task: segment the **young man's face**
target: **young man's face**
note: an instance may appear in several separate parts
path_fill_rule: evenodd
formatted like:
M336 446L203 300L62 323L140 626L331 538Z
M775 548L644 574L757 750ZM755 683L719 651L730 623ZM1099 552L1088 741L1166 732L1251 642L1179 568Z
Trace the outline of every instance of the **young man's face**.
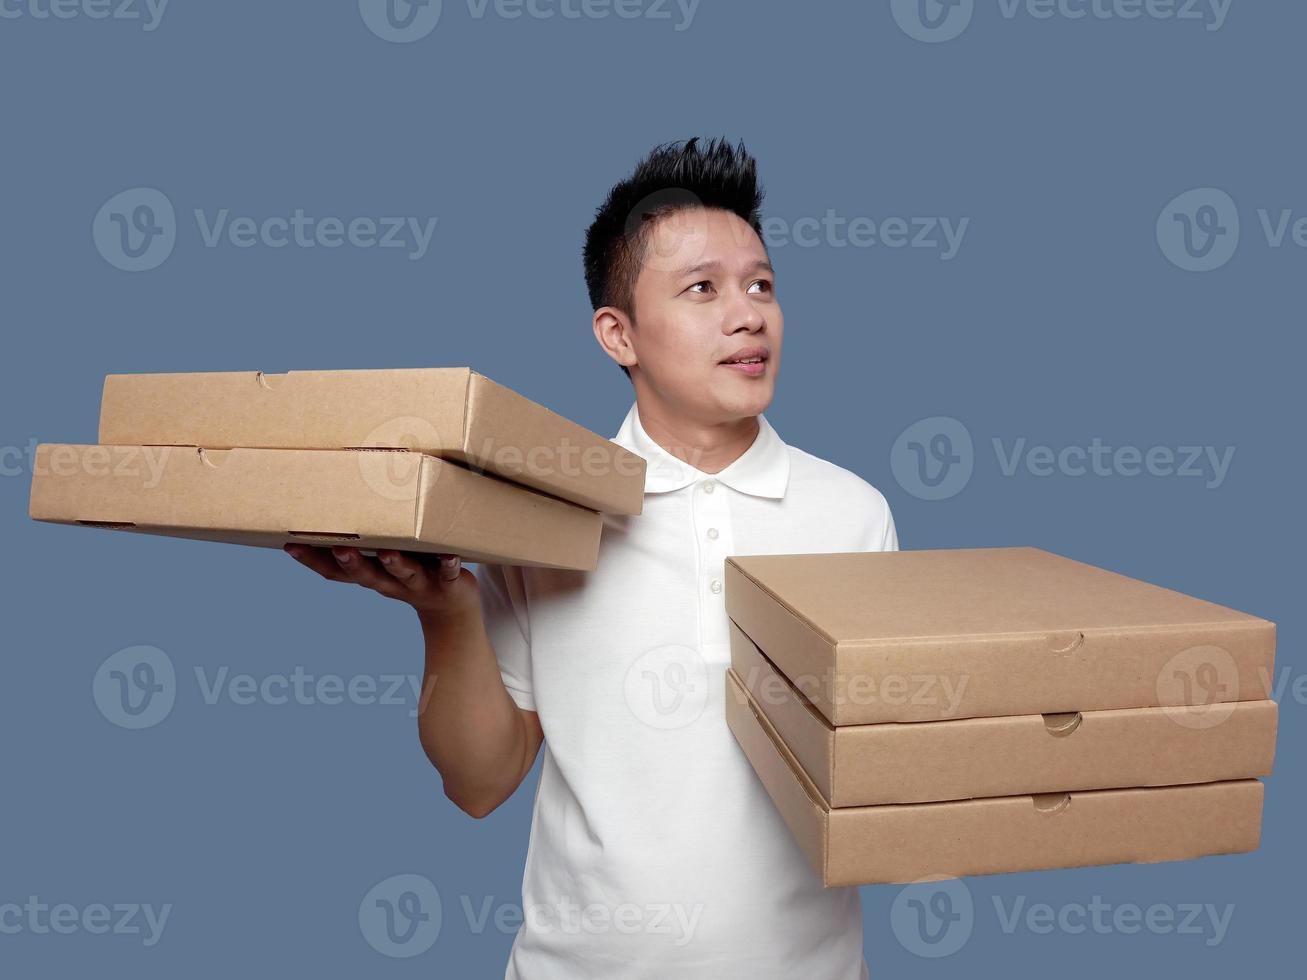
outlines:
M781 352L783 317L774 289L774 275L762 242L748 223L731 212L693 207L659 218L651 234L634 292L635 327L628 335L638 364L630 369L638 391L642 385L662 403L703 423L713 424L760 414L772 400ZM749 352L761 356L760 364L727 363Z

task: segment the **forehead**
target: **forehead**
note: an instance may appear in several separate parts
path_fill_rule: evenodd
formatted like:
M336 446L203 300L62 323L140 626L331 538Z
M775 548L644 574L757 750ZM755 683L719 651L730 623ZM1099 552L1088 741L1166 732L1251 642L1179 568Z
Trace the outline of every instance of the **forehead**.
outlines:
M752 271L759 261L767 262L767 253L761 240L750 224L732 212L697 207L681 209L656 219L648 238L641 267L641 279L647 274L652 278L673 278L700 270L704 267L715 268L727 273Z

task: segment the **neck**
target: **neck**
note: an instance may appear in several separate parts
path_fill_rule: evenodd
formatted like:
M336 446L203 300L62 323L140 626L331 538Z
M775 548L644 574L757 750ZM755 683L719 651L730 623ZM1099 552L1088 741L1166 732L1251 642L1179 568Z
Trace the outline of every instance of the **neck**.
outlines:
M648 436L668 453L705 473L718 473L745 453L757 438L760 428L757 416L749 416L717 422L705 422L674 411L651 398L637 398L637 410L640 422Z

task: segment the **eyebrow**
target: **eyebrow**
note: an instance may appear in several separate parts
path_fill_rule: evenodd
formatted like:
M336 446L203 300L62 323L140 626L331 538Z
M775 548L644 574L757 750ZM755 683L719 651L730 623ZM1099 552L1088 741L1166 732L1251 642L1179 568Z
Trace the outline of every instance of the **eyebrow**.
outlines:
M687 276L703 271L716 271L721 269L721 263L717 261L701 262L677 271L677 278ZM747 271L764 270L774 275L774 270L769 261L765 259L758 259L749 267Z

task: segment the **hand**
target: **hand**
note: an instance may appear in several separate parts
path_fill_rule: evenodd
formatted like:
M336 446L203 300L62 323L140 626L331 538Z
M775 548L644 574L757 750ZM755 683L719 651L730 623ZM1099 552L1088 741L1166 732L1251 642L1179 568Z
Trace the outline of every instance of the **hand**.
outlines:
M357 584L411 605L423 616L442 616L474 612L479 615L479 588L475 576L461 565L460 556L447 554L433 555L380 549L375 558L364 555L355 547L321 547L292 543L282 546L288 554L329 580Z

